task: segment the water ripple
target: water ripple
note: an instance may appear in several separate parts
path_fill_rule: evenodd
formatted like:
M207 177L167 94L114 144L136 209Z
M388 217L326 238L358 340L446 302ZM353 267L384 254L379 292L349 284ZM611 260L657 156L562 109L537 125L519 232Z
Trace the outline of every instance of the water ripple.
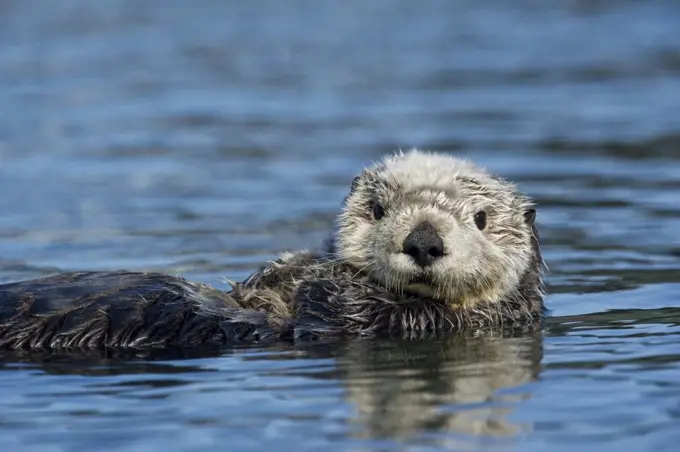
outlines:
M253 2L202 1L197 9L177 0L138 2L68 0L48 5L32 0L0 2L0 104L5 112L0 129L0 283L68 270L130 268L178 273L225 288L224 278L241 279L282 250L314 246L326 236L354 174L385 152L417 146L458 153L512 179L538 201L542 243L548 266L550 318L541 334L518 337L487 334L455 336L427 342L354 342L256 348L100 353L66 357L32 353L0 353L0 443L15 451L50 450L261 450L270 446L308 450L618 450L676 450L679 418L680 220L680 78L680 9L675 1L488 1L483 7L469 0L412 2L379 0L347 3L261 0Z

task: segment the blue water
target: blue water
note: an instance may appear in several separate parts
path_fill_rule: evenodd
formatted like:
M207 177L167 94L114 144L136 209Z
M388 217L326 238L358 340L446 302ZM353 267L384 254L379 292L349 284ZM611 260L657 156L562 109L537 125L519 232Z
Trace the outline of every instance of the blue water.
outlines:
M673 1L463 1L221 1L8 0L0 2L0 283L74 269L160 270L227 288L222 278L241 279L283 250L314 246L325 236L355 172L386 152L415 146L463 155L512 180L539 202L539 222L548 274L550 319L543 334L526 337L463 337L432 342L350 342L331 346L228 349L218 356L145 355L69 357L3 354L0 358L0 449L20 452L104 450L128 451L261 450L268 447L298 450L367 450L675 451L680 441L680 25L680 3Z

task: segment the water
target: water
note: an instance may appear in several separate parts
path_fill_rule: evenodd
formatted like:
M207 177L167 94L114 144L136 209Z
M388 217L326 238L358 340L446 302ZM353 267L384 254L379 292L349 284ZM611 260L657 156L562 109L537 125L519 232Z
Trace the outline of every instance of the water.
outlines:
M675 450L680 439L680 26L680 4L675 1L369 1L198 1L7 1L0 3L0 282L28 278L66 269L157 269L225 287L222 277L242 278L280 251L315 245L325 234L355 172L385 152L413 146L460 153L513 180L540 203L539 219L549 275L551 317L542 335L526 337L463 337L433 342L367 342L297 347L229 349L219 355L53 356L3 354L0 363L0 446L12 451L151 450L259 450L269 446L310 450L479 450L566 451Z

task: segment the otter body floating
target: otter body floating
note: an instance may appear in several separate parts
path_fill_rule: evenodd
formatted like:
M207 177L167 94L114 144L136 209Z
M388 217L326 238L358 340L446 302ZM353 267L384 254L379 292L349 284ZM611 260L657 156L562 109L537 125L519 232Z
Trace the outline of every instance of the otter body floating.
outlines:
M129 272L77 272L0 285L0 349L132 348L219 345L243 342L290 340L337 336L377 336L422 337L441 332L490 327L523 327L539 323L544 314L541 253L533 203L508 182L462 159L415 150L390 156L368 168L355 178L328 241L319 252L302 251L284 254L226 292L181 278L155 273Z
M0 349L75 349L109 347L131 348L218 345L249 340L267 340L284 334L284 325L268 324L268 315L240 308L228 294L199 283L193 283L177 277L156 273L113 271L67 273L38 279L7 284L0 286Z

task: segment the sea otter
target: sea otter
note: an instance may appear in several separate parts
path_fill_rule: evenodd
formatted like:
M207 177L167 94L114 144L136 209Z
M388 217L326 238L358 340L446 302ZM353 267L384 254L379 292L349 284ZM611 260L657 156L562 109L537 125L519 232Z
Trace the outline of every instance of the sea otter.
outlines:
M491 327L521 327L538 324L544 315L542 265L534 203L511 183L467 161L449 155L415 150L389 155L363 170L354 180L327 242L318 251L287 252L243 281L231 283L231 291L221 291L210 286L159 273L127 272L77 272L0 285L0 348L18 349L27 348L163 347L213 345L255 341L296 340L337 336L377 336L422 337L442 332Z

